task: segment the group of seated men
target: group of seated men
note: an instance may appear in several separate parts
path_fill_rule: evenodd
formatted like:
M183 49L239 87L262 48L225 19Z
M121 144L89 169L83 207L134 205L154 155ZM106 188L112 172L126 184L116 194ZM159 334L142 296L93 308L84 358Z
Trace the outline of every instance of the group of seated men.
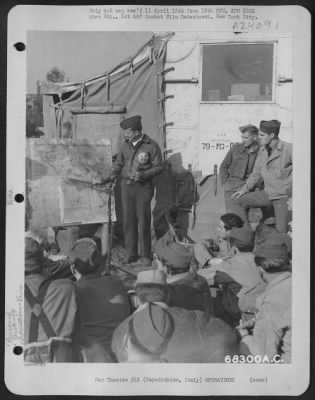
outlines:
M103 272L99 248L93 238L82 238L75 241L69 256L69 276L56 279L46 273L47 255L40 239L30 232L25 237L25 299L24 360L30 363L61 362L101 362L106 363L125 362L210 363L224 362L234 356L257 356L266 362L291 362L291 258L292 248L291 237L287 234L290 215L292 188L292 145L279 139L280 121L260 121L259 129L252 125L241 126L242 144L231 147L220 167L221 182L224 188L227 213L220 217L217 236L197 243L183 243L169 231L156 241L153 260L151 256L150 224L142 221L145 226L142 237L145 260L142 264L144 269L137 274L133 292L129 293L117 276ZM122 127L126 130L128 152L131 127L149 147L149 139L141 134L141 118L137 116L125 120ZM249 208L263 208L262 220L256 226L248 221ZM127 237L130 261L136 248L135 233L138 227L134 224ZM127 181L125 190L136 191L136 183ZM150 204L152 191L150 186L147 208ZM140 192L138 201L144 197Z
M71 362L115 363L120 362L165 363L219 363L234 355L259 356L266 362L290 362L291 352L291 237L275 228L275 219L269 218L252 227L233 212L220 216L217 237L193 244L178 242L169 231L157 241L151 266L138 273L133 292L129 293L116 276L103 273L98 244L92 238L81 238L74 243L69 258L72 278L47 279L44 269L46 255L41 242L35 235L27 234L25 240L25 299L24 358L26 363Z

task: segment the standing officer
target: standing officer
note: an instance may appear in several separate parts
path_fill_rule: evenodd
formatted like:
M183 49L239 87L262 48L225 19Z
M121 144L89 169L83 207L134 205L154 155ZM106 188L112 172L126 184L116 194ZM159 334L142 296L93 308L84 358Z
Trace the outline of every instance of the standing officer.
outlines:
M245 185L238 191L233 196L242 208L243 212L242 218L247 222L247 210L251 207L262 207L263 209L272 206L274 210L276 221L276 229L281 232L287 233L289 215L288 204L288 200L289 196L292 191L292 144L282 141L278 138L281 123L275 119L270 121L261 121L259 129L259 139L261 147L259 151L253 172L248 178ZM264 190L248 193L257 183L262 178L264 181Z
M162 154L158 144L148 136L142 132L141 116L137 115L124 119L119 126L124 130L125 142L121 148L113 167L113 172L110 178L114 179L121 173L121 185L123 216L123 224L126 255L124 263L128 264L137 261L140 255L140 262L142 266L150 266L152 261L151 248L151 201L154 191L154 187L152 182L152 178L161 172L163 167ZM139 240L139 255L138 252L138 238Z
M252 172L257 156L259 148L259 145L257 141L258 133L258 129L255 125L248 125L239 127L243 143L234 145L227 153L220 167L220 173L221 183L224 187L225 195L226 213L233 213L242 216L243 212L237 202L232 199L232 195L243 187L246 182L246 180Z

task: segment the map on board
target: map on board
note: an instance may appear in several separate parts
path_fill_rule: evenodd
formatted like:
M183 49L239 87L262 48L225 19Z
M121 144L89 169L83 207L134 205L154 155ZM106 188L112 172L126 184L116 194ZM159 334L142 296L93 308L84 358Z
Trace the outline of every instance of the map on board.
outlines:
M106 139L101 139L91 142L84 140L55 140L35 139L27 139L26 178L26 220L28 228L42 228L67 224L96 223L103 223L108 221L108 188L101 187L97 188L92 186L93 179L104 179L110 174L112 162L110 141ZM112 215L115 220L114 201L112 197Z

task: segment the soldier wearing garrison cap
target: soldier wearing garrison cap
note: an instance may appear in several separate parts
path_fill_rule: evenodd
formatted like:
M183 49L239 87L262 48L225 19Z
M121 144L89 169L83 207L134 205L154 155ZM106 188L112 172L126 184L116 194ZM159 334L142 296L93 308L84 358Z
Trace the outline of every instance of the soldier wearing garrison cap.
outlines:
M112 349L118 362L157 362L180 363L215 363L224 362L226 355L238 354L238 339L233 329L221 320L196 309L188 309L178 306L169 306L167 302L168 293L163 272L147 270L139 273L135 289L137 300L139 306L133 314L127 318L115 329L112 339Z
M127 354L128 362L144 362L148 363L153 362L164 362L161 356L166 350L169 342L174 332L174 321L167 309L155 303L146 303L129 319L127 336L128 340L127 345Z
M292 280L291 269L288 252L284 244L273 240L267 241L257 246L254 252L256 265L261 276L267 285L265 291L257 297L256 304L258 311L251 323L241 323L239 329L240 336L242 337L242 347L247 354L267 356L269 360L275 359L276 355L281 363L291 363L292 311Z
M269 216L268 212L273 211L276 219L276 228L281 232L287 233L289 218L288 199L292 191L292 144L280 140L278 136L280 131L281 122L277 120L271 120L269 121L261 121L259 129L259 139L261 147L259 151L253 171L242 188L233 195L237 204L241 207L242 213L242 218L247 222L247 210L251 207L262 207L265 220ZM264 190L250 192L262 178L264 182Z
M257 141L258 135L258 128L250 124L239 127L243 143L234 145L227 153L220 167L220 174L221 182L224 187L225 193L226 212L235 213L239 215L243 214L238 203L232 200L232 196L234 193L242 188L253 169L256 159L258 153L259 145Z
M161 172L163 167L162 160L162 153L157 143L147 135L142 132L142 123L140 114L125 119L119 124L124 131L125 142L122 146L113 167L112 179L121 174L121 186L123 213L124 239L125 243L126 255L124 262L128 264L137 261L140 255L140 261L143 266L151 266L151 200L153 196L154 190L152 178Z

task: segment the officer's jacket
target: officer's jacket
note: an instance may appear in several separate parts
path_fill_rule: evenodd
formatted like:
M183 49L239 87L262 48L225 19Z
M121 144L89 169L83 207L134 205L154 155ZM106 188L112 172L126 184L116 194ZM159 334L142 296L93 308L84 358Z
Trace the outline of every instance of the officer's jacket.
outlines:
M123 178L128 178L135 172L139 172L140 176L140 181L145 181L152 178L161 172L163 168L163 164L161 151L158 145L155 141L145 134L144 134L141 140L134 146L130 143L126 142L122 145L121 149L113 166L113 173L116 175L121 174Z
M274 200L288 196L291 192L292 188L292 144L279 140L276 148L269 157L265 147L260 148L253 171L247 180L246 185L249 190L253 188L261 178L264 180L264 187L270 200Z
M249 150L249 153L243 144L235 145L229 150L220 166L220 176L222 185L224 185L225 190L239 190L244 184L246 180L253 170L259 148L258 144Z

